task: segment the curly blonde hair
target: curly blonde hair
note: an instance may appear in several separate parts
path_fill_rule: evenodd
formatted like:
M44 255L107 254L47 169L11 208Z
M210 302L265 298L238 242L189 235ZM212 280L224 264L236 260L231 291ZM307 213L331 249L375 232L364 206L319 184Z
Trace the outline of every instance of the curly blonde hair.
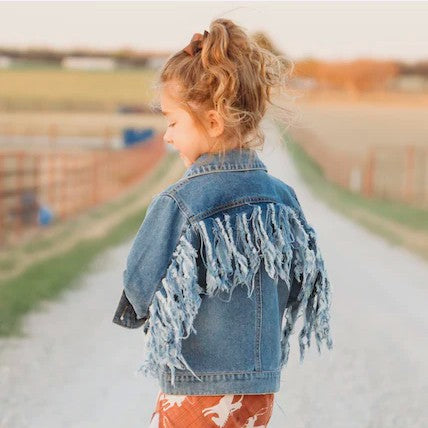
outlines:
M257 148L264 145L265 136L259 126L270 105L280 114L276 117L287 123L292 111L272 101L273 95L284 97L292 91L285 91L294 66L292 62L266 48L248 35L244 29L229 19L220 18L212 21L209 27L209 33L204 39L200 49L192 57L182 49L169 57L161 69L154 85L156 90L169 82L176 82L178 89L175 98L191 116L198 128L202 130L210 143L213 152L224 152L231 148ZM220 138L213 139L209 137L201 119L202 113L214 108L224 121L224 131Z

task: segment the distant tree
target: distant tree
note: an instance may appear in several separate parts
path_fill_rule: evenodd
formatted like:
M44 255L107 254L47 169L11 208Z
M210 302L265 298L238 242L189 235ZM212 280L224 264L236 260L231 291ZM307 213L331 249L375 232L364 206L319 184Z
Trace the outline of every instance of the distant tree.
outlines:
M399 75L400 69L397 63L392 61L379 61L368 59L360 59L352 61L328 62L313 60L306 60L297 62L295 75L302 77L311 77L317 80L321 88L346 90L350 93L355 95L362 92L385 87L389 80Z

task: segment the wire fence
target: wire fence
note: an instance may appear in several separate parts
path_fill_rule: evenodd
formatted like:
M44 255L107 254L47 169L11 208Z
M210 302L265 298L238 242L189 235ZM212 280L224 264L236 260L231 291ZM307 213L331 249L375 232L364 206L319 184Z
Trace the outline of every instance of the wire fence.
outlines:
M48 225L53 221L61 221L114 198L126 189L142 179L166 153L166 146L159 134L152 139L118 150L104 148L98 149L86 149L22 150L9 150L0 152L0 245L3 246L17 241L26 230Z
M428 148L411 144L400 146L377 145L369 148L365 153L352 153L348 151L329 147L319 142L301 141L299 143L307 154L318 164L328 180L354 192L360 193L366 197L374 197L386 200L403 202L423 208L428 208Z

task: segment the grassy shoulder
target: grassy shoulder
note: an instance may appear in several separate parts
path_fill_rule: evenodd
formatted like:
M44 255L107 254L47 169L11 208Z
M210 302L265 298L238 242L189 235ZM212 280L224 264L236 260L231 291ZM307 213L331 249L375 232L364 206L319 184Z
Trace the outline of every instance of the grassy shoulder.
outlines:
M22 321L25 314L38 309L43 301L56 299L63 290L80 286L79 277L85 273L96 256L108 248L119 244L133 236L143 220L152 196L166 187L171 182L180 177L182 172L181 161L175 153L169 153L146 179L124 196L98 207L66 223L54 235L37 240L18 250L36 254L45 248L49 248L49 256L37 259L19 274L0 281L0 336L23 336ZM64 245L64 238L79 235L70 245ZM83 230L91 233L82 233Z
M428 261L428 211L399 202L382 200L374 198L367 198L357 193L348 190L327 180L319 166L309 157L298 143L279 125L282 140L290 154L302 177L313 193L326 202L330 206L361 224L373 232L383 237L393 244L401 245Z

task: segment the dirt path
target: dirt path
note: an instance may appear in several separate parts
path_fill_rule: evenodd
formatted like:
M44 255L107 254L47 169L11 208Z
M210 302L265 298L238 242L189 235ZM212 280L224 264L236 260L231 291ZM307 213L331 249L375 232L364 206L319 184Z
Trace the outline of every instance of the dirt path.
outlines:
M272 174L294 186L307 218L317 230L321 247L333 286L332 326L334 339L334 349L319 356L315 346L300 367L298 360L298 348L294 347L289 364L283 373L283 388L277 400L287 415L285 425L280 424L282 413L277 411L275 415L277 423L274 428L285 426L296 428L305 427L344 427L349 428L428 427L428 411L425 404L428 400L428 371L426 363L428 356L428 316L425 306L428 299L428 264L402 247L394 246L334 211L322 202L304 185L289 158L273 149L264 155Z
M333 287L332 322L334 349L319 356L315 346L307 353L303 365L299 365L297 337L292 342L290 360L283 373L281 390L276 396L274 413L269 427L359 428L410 427L414 428L428 426L427 401L428 403L427 368L428 353L427 330L428 265L400 247L393 246L333 211L316 199L302 183L287 154L280 147L278 133L269 125L269 142L261 156L272 174L292 185L295 189L308 220L316 228ZM82 287L65 293L60 302L46 304L44 310L27 316L26 329L29 338L0 341L0 427L38 428L77 427L147 427L158 390L156 381L135 373L142 359L143 343L141 331L124 329L110 322L122 288L122 270L132 241L110 250L98 257L91 272L81 277Z

